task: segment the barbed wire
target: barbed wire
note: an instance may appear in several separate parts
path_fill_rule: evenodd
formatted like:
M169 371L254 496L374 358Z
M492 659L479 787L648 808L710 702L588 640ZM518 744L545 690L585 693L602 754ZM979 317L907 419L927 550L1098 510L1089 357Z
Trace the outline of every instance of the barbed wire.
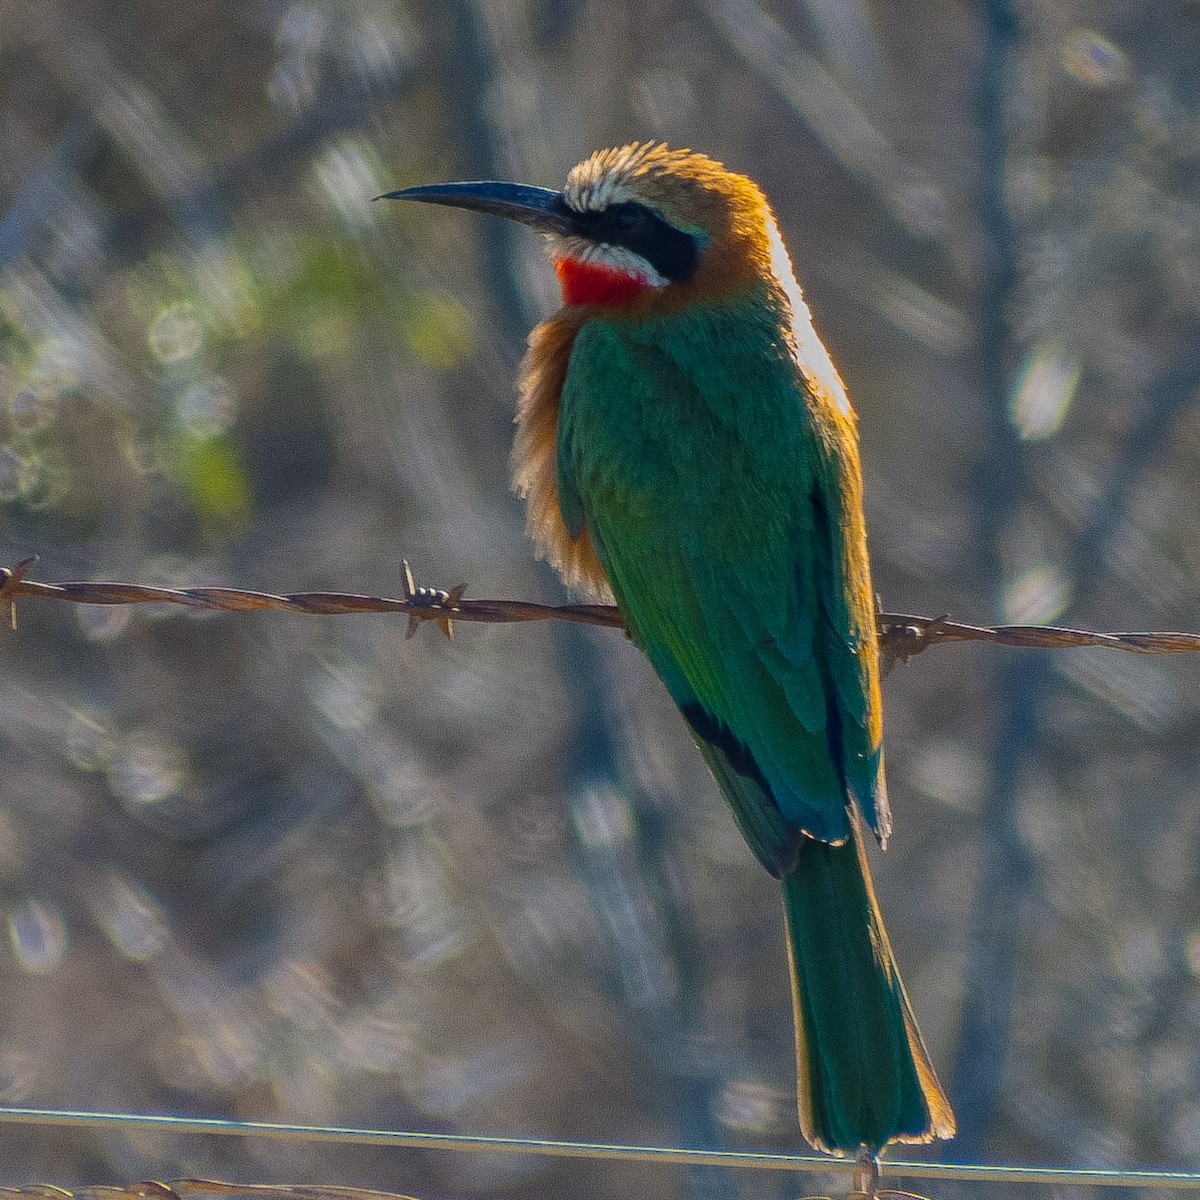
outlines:
M81 1128L130 1128L200 1134L419 1149L518 1154L676 1166L718 1167L739 1170L772 1170L814 1174L857 1174L860 1165L854 1160L820 1156L564 1141L545 1139L316 1126L152 1114L0 1107L0 1123ZM887 1160L879 1165L885 1175L934 1180L1053 1185L1074 1184L1162 1189L1200 1189L1200 1172L1049 1167ZM190 1179L163 1183L143 1182L128 1188L86 1188L79 1195L171 1200L220 1193L261 1197L345 1200L410 1200L391 1193L337 1186L249 1185ZM63 1197L64 1190L42 1184L25 1188L0 1188L0 1200L5 1196ZM881 1200L911 1195L880 1187L874 1194Z
M38 560L35 555L12 568L0 568L0 612L7 610L10 625L16 627L16 599L52 599L79 604L120 605L163 603L200 610L236 613L275 611L322 616L392 612L407 614L409 638L426 622L433 622L448 638L453 632L453 622L506 623L557 620L624 629L623 618L617 606L598 604L550 605L525 601L465 598L465 583L449 589L416 586L408 560L403 560L402 596L393 598L338 591L315 591L281 594L218 586L172 588L103 581L70 581L51 585L27 577ZM1067 627L1028 625L983 626L951 620L945 614L934 617L879 611L877 619L885 665L908 659L934 645L973 641L1020 648L1054 649L1092 647L1146 654L1178 654L1200 652L1200 634L1181 632L1098 632Z
M338 591L313 591L283 594L220 586L174 588L105 581L40 582L29 577L37 556L0 570L0 615L6 607L15 630L17 599L51 599L78 604L116 605L167 604L195 610L236 613L278 611L307 615L341 615L396 612L407 616L409 638L431 621L449 638L455 621L502 623L559 620L623 629L624 622L617 606L598 604L551 605L522 601L466 598L463 584L448 589L416 585L408 560L402 560L402 596L385 597ZM0 1108L0 1123L84 1127L129 1126L181 1132L417 1148L511 1153L690 1166L767 1169L828 1174L856 1169L853 1161L810 1156L557 1141L549 1140L293 1125L165 1115ZM1098 632L1064 627L1023 625L981 626L935 617L879 611L877 617L885 669L938 644L972 641L1015 647L1050 649L1092 647L1146 654L1174 654L1200 651L1200 634L1176 632ZM214 1196L244 1196L267 1200L412 1200L399 1194L337 1186L247 1185L200 1178L65 1190L56 1186L0 1187L0 1198L39 1200L194 1200ZM1200 1172L1139 1171L891 1161L883 1165L887 1174L917 1178L1019 1184L1077 1184L1200 1190ZM923 1200L913 1194L875 1186L864 1192L857 1177L845 1200Z

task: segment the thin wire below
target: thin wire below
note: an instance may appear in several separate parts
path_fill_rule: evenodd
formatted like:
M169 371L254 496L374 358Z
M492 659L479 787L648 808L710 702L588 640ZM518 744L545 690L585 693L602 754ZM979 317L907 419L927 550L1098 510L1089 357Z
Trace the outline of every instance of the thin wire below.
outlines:
M854 1160L811 1156L562 1141L556 1140L312 1126L164 1115L0 1107L0 1123L63 1127L155 1129L183 1133L446 1150L509 1153L647 1163L673 1166L690 1165L818 1173L854 1170ZM930 1179L990 1181L1000 1183L1065 1183L1171 1189L1200 1189L1200 1172L1032 1167L888 1160L883 1164L885 1175Z

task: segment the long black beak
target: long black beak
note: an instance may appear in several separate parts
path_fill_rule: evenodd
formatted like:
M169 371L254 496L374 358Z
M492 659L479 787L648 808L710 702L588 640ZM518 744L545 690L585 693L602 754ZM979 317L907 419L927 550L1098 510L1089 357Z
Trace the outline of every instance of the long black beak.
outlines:
M375 198L409 200L443 205L502 216L546 233L569 235L578 232L578 215L567 206L561 193L550 189L504 182L476 181L419 186L388 193Z

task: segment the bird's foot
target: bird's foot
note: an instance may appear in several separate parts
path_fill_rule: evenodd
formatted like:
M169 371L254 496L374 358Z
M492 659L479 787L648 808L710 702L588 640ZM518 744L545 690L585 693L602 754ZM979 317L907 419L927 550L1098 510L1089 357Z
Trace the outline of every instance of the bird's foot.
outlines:
M898 661L906 664L914 656L922 652L935 642L948 621L948 613L931 619L900 624L888 622L884 629L880 642L881 675L886 677Z
M881 1175L880 1161L877 1153L864 1146L859 1150L852 1178L854 1191L852 1195L856 1198L861 1197L865 1200L877 1200Z

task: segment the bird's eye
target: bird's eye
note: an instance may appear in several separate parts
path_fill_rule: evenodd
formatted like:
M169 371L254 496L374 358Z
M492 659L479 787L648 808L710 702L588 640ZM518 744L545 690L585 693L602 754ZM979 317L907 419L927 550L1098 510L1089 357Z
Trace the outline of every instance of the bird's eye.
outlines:
M643 224L646 214L644 210L637 206L629 205L622 205L613 210L611 219L614 230L621 234L629 234L640 228Z

